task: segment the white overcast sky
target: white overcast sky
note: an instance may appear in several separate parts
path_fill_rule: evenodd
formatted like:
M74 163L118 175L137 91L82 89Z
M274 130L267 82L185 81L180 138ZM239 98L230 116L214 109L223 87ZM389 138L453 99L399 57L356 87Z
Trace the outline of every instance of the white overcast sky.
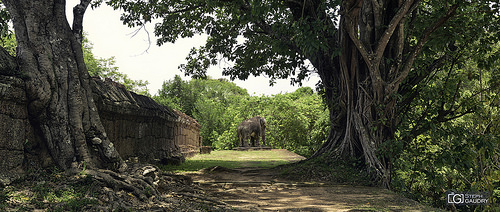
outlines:
M152 45L146 54L144 51L148 48L148 37L145 31L141 30L137 35L131 36L135 30L123 25L120 19L120 11L115 11L110 7L104 4L100 7L93 10L89 7L84 17L84 29L88 34L88 38L94 45L93 53L97 56L103 58L115 57L117 66L120 72L127 74L131 79L138 80L146 80L150 83L148 86L150 93L154 95L161 87L164 81L173 79L176 74L181 76L185 80L190 80L178 68L179 65L185 63L185 59L191 48L203 45L205 40L204 36L199 36L192 38L179 40L174 44L165 44L159 47L155 45L156 39L153 34L152 24L151 23L148 30L151 36ZM263 76L257 77L251 76L245 81L235 80L234 82L239 86L246 89L250 95L268 95L291 92L295 91L299 87L290 85L290 79L278 80L274 86L269 86L269 78ZM225 64L221 64L213 67L208 71L208 75L215 79L222 78L222 68ZM67 7L68 18L71 25L72 17L72 9L80 0L67 0ZM303 81L303 86L308 86L314 89L315 85L318 81L319 77L316 74L307 81Z

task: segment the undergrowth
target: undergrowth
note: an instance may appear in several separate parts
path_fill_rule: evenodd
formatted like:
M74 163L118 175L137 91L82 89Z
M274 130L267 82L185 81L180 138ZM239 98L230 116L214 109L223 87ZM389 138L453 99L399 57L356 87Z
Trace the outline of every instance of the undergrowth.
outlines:
M314 158L296 163L285 165L278 167L281 171L280 175L285 178L298 181L315 181L344 184L355 185L372 186L369 175L366 170L357 160L340 160L325 156L320 156Z
M32 174L23 179L18 180L12 184L0 190L0 209L3 210L15 208L16 211L30 211L38 209L46 209L49 211L84 211L87 206L99 204L92 189L94 181L90 175L81 175L77 178L73 179L69 179L64 173L54 168L50 168L38 172L36 175Z

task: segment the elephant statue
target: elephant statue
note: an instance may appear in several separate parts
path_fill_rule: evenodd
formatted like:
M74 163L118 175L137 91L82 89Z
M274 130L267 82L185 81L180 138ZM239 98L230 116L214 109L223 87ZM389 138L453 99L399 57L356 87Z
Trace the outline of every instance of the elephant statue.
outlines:
M265 127L266 122L265 118L258 116L245 120L239 124L239 125L237 129L237 134L239 138L239 145L240 147L244 147L253 146L261 146L260 143L260 137L262 137L262 142L264 147L265 145L265 131L266 125Z

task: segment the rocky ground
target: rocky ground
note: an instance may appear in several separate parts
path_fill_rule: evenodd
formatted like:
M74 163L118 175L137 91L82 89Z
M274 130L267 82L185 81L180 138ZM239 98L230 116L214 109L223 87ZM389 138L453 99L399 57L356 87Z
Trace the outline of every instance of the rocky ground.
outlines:
M0 190L0 211L6 211L431 211L435 210L403 197L383 188L364 186L339 184L315 179L294 178L283 176L283 169L278 167L270 169L247 167L232 169L216 166L193 172L182 174L170 174L159 171L157 167L149 165L130 164L130 170L128 174L136 177L131 178L122 174L111 174L112 178L116 180L116 184L100 179L99 175L94 176L84 172L77 174L68 174L54 170L45 170L30 174L27 178ZM122 182L136 181L141 178L146 186L138 192L132 187L123 186ZM303 158L285 150L276 150L281 151L283 157L293 161L302 160ZM147 187L149 181L154 187Z

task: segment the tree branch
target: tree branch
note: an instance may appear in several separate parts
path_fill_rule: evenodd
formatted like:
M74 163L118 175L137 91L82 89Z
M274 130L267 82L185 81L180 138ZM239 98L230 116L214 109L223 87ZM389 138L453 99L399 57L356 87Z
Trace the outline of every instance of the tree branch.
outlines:
M405 108L409 107L414 98L416 98L420 92L419 88L413 89L414 87L418 85L424 80L428 78L432 78L431 74L434 73L434 76L436 71L436 70L444 65L446 61L447 61L452 58L449 54L445 54L439 58L434 60L433 63L428 66L424 69L426 70L421 73L414 76L409 77L409 79L405 81L405 82L399 91L400 95L410 94L407 98L403 99L399 104L403 107L401 108ZM408 112L408 109L403 109L401 110L404 114L405 111Z
M83 17L85 12L88 7L88 6L92 0L81 0L80 3L73 8L73 21L72 30L74 35L79 43L81 44L83 39Z
M414 51L410 54L402 70L400 75L387 86L386 91L388 94L393 92L399 88L399 84L407 77L410 71L417 56L421 51L423 47L429 39L430 35L438 29L445 23L454 15L457 8L458 8L458 4L454 4L447 12L447 13L431 26L426 29L415 47Z
M357 3L350 8L345 8L343 12L343 17L345 17L345 19L342 24L346 26L342 28L345 30L363 58L368 67L370 67L370 71L372 68L372 60L373 60L372 56L370 56L372 53L368 51L359 39L357 35L358 33L354 30L358 28L357 25L354 25L354 21L351 17L353 13L356 17L357 16L359 12L359 8L354 13L354 8L359 7L358 3ZM342 6L347 7L347 4Z
M392 19L388 26L388 27L383 34L376 45L375 56L376 56L375 60L376 65L378 65L382 59L383 58L383 54L389 41L400 22L406 16L412 5L414 1L410 0L409 1L405 1L403 5L399 9L395 16Z

